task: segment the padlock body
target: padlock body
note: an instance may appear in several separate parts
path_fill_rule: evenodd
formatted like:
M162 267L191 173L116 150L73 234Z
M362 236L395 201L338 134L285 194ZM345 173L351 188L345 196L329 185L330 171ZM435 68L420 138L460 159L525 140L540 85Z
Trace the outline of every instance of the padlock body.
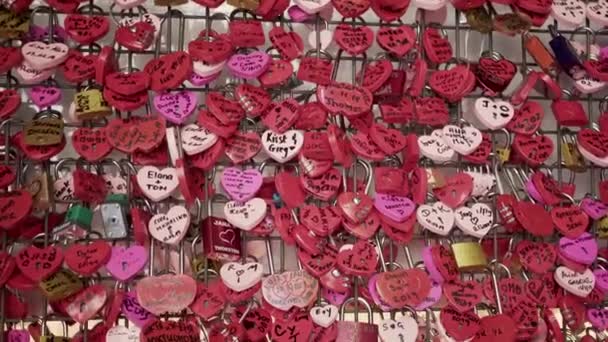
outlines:
M202 224L203 249L205 254L209 259L221 261L237 261L241 256L241 239L239 231L224 219L211 216L205 219Z

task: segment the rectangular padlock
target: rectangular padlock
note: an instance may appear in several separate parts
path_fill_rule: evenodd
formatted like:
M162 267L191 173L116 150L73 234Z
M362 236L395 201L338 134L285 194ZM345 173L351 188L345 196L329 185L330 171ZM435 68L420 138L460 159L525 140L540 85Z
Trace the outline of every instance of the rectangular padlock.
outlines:
M70 338L61 336L47 335L43 335L41 336L40 337L40 341L38 342L70 342Z
M566 72L569 76L575 80L581 79L586 73L577 52L569 41L559 33L554 25L549 25L549 31L553 38L548 42L558 63L562 70Z
M368 323L345 321L337 321L338 333L336 340L336 342L378 342L378 326L374 324Z
M487 266L487 257L480 243L476 242L458 242L451 245L457 265L460 271L481 271Z
M3 9L0 12L0 38L11 39L17 39L28 33L30 29L30 17L28 12L18 13L19 14Z
M227 221L221 218L210 216L205 219L202 223L201 231L203 242L203 251L208 258L213 260L232 261L238 260L241 256L241 239L240 232Z
M65 217L64 223L55 227L53 230L53 234L57 237L84 238L90 232L93 214L92 210L81 205L72 205L68 210Z
M112 114L112 110L105 100L100 90L96 89L90 89L88 90L82 91L75 94L73 103L75 116L79 119L93 119L106 117Z
M35 119L26 123L24 127L24 143L31 146L43 146L56 145L62 142L64 138L64 124L63 120L57 117L47 117L45 118Z
M105 234L106 237L115 239L118 238L123 238L127 236L127 231L128 221L121 203L104 203L100 205L100 210L102 219L102 223Z
M540 39L536 35L526 34L524 40L524 44L527 51L532 57L544 72L550 75L556 75L558 68L558 66L554 58L549 51L544 45Z
M574 100L556 99L551 103L551 108L558 124L563 126L578 127L588 126L589 121L582 105L579 101Z
M603 217L597 221L596 225L596 229L598 238L608 238L608 216Z
M82 280L74 273L66 269L62 269L39 283L39 287L45 296L51 301L57 301L68 297L80 291L84 286Z

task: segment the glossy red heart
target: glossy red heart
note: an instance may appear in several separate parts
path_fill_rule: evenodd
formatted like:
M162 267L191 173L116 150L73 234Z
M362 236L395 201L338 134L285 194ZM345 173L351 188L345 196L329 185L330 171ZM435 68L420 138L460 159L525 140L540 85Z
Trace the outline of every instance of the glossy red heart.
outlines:
M303 188L314 197L324 201L328 201L333 198L337 194L341 184L342 178L341 171L335 168L332 168L319 177L314 178L304 175L300 176L300 182Z
M439 64L444 63L451 59L453 55L452 47L450 42L447 36L443 36L438 28L430 27L432 28L425 29L423 35L422 40L423 46L428 58L432 63Z
M226 148L225 152L228 157L233 163L238 164L251 160L260 150L262 146L259 135L253 132L238 132L226 140Z
M15 90L11 89L6 89L1 91L0 92L0 119L4 120L10 118L15 112L19 107L21 103L21 97Z
M299 107L298 102L293 99L288 99L281 102L271 102L262 113L262 122L275 133L281 134L290 129L298 118L297 116Z
M608 156L608 134L588 128L582 128L577 134L577 143L581 145L584 149L590 152L597 157L602 158Z
M274 59L270 61L270 65L264 73L258 77L258 80L263 87L268 88L282 85L285 82L292 76L294 70L292 64L286 61ZM299 73L302 66L300 66Z
M316 234L323 237L333 234L339 227L341 222L341 217L337 208L333 206L322 207L306 204L300 208L299 218L301 223Z
M385 127L379 124L372 124L370 130L369 135L371 139L382 151L388 155L396 154L405 148L406 142L406 138L401 131L394 129Z
M307 196L304 190L300 181L300 177L288 171L282 171L275 175L275 184L277 191L281 197L281 198L289 208L293 208L300 207L304 202Z
M197 282L197 297L189 307L194 312L205 320L208 320L213 317L218 315L225 304L225 300L218 281L212 281L207 285L202 282Z
M123 119L117 118L110 121L106 127L106 136L110 144L115 148L126 153L131 153L137 150L146 151L150 151L160 145L164 139L165 133L165 120L160 117L155 117L147 116L145 117L132 117L129 119Z
M358 239L366 240L371 238L376 232L379 228L381 223L380 215L378 215L376 211L372 209L372 212L362 221L358 223L354 223L344 219L342 221L343 228Z
M359 16L363 14L371 5L371 0L330 0L336 10L345 18L354 18Z
M360 73L357 77L362 78L362 86L367 89L371 92L374 93L384 85L389 79L393 71L393 67L391 62L387 59L383 59L372 62L366 64L362 77Z
M189 78L192 72L192 61L188 53L181 51L180 51L162 55L161 57L149 61L144 68L144 71L150 75L150 89L157 92L165 91L169 89L177 88L185 81Z
M448 124L450 116L447 105L444 100L437 97L425 97L416 99L415 104L416 122L421 125L428 125L434 127L444 126Z
M154 40L155 27L150 23L143 21L137 21L129 25L119 25L115 33L115 41L129 50L137 52L140 52L145 50L151 46Z
M80 44L89 44L94 42L105 36L109 29L109 22L108 17L96 15L87 15L71 13L66 16L64 23L64 27L67 34L75 41Z
M474 336L478 332L481 327L480 318L472 311L460 312L451 306L448 305L441 310L439 317L442 325L450 336L460 341L468 339Z
M32 196L27 190L17 190L15 191L0 193L0 228L7 230L13 229L24 219L30 214L33 205Z
M586 231L589 225L589 216L577 205L570 204L568 205L552 207L551 214L552 221L558 231L563 235L569 238L573 239L579 236Z
M101 160L112 151L112 147L106 138L105 127L93 128L80 127L73 132L72 139L72 145L77 153L87 161L94 162Z
M115 72L108 74L105 79L106 86L115 92L124 95L133 95L139 93L148 89L150 85L150 76L148 73L141 71L129 72L131 73Z
M392 308L402 308L405 306L415 307L421 303L429 293L431 286L431 281L426 272L415 268L413 269L402 269L394 271L379 273L377 280L376 286L379 296Z
M334 38L341 49L342 49L352 55L357 55L364 52L372 45L374 33L368 26L354 26L346 24L340 24L336 26L334 33Z
M340 250L337 257L337 265L338 269L346 274L354 276L368 276L375 272L378 261L378 256L375 245L367 241L361 240L357 240L352 246L352 248Z
M203 38L194 40L188 43L188 51L193 60L200 61L210 65L218 64L228 59L233 52L233 47L231 43L228 39L220 38L216 35L213 39L207 40Z
M481 57L477 66L476 73L479 83L486 88L494 92L502 92L509 84L517 71L516 65L512 62L504 58L496 59L489 57Z
M446 178L444 186L433 190L436 197L443 203L453 209L456 209L464 204L472 193L473 187L473 178L468 174L464 172L460 172Z
M249 116L255 117L263 113L271 103L271 96L267 91L263 89L250 84L243 83L238 85L235 90L235 97Z
M394 27L381 27L378 31L376 38L379 46L385 50L399 57L402 57L409 52L416 42L416 33L413 28L407 25L401 25Z
M9 254L5 252L0 252L0 285L3 286L9 279L12 275L15 269L16 265L15 259Z
M5 73L7 72L21 63L23 59L23 56L19 47L0 47L0 73Z
M220 137L227 139L231 137L236 131L238 127L238 123L234 123L224 124L217 119L213 114L207 110L201 110L198 115L197 121L198 125L207 129Z
M514 210L515 217L519 221L523 228L535 236L543 237L550 236L554 231L550 214L545 210L544 206L530 202L520 201L515 205Z
M533 242L525 240L519 242L516 248L516 252L519 256L521 265L531 272L538 274L544 274L550 271L554 267L557 256L557 252L554 246L550 244L541 242Z
M554 148L554 144L550 138L544 135L531 136L517 135L513 141L513 148L522 159L531 166L538 166L544 163L551 155Z
M97 272L100 267L105 265L109 259L111 250L110 245L105 241L95 241L89 244L72 244L66 249L64 255L66 264L71 270L84 276L89 276Z
M238 101L232 100L227 98L218 92L212 92L207 95L206 102L209 112L223 124L226 125L237 123L245 116L245 110L241 106Z
M447 99L454 99L462 97L469 79L470 70L466 66L458 65L448 70L443 70L435 71L431 76L429 80L429 84L433 90L439 95Z
M25 276L34 281L39 282L47 278L57 271L63 262L63 255L62 250L54 246L49 246L45 248L39 248L35 246L29 246L21 250L16 256L16 262L19 269Z
M95 65L97 61L97 57L94 55L84 55L78 50L71 49L65 62L61 66L64 77L68 82L75 83L80 83L91 80L95 77Z
M371 198L365 194L361 193L347 192L343 192L338 195L337 203L344 217L351 222L355 223L359 223L366 219L371 212L373 205Z
M555 282L551 273L547 273L539 278L531 279L524 284L527 298L537 305L545 306L551 308L557 307L559 298L558 293L562 290Z

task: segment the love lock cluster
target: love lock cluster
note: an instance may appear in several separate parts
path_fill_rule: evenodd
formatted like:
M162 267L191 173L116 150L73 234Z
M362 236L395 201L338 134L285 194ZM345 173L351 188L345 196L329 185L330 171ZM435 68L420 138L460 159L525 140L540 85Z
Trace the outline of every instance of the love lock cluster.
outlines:
M0 73L5 75L0 94L0 188L0 224L3 248L0 254L0 318L4 331L0 341L176 341L378 341L391 342L454 341L497 342L528 341L603 341L608 324L608 252L604 240L608 235L608 112L600 95L608 82L608 50L598 44L608 20L608 1L555 0L281 0L153 0L114 0L109 10L75 0L46 0L46 6L33 7L30 0L2 0L0 14ZM460 32L507 37L522 43L523 60L514 62L492 49L471 60L462 57ZM591 187L582 189L576 175L588 178ZM186 42L186 21L197 36ZM58 321L64 323L63 337L51 327ZM452 27L446 18L455 13L458 22ZM535 31L551 35L547 44ZM49 19L45 26L33 24L39 18ZM573 33L569 39L561 34L563 27ZM145 62L138 70L133 56ZM78 332L67 333L74 322Z

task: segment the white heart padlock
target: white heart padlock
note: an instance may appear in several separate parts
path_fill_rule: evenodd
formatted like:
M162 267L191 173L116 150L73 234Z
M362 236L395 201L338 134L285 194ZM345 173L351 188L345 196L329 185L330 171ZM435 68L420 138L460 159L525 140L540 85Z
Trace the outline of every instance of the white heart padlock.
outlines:
M454 211L440 201L438 201L431 205L425 204L418 207L416 213L416 217L419 224L424 228L439 235L447 236L453 228L455 219Z
M54 197L57 202L55 204L55 208L56 212L61 214L66 212L69 206L69 202L76 200L74 193L74 184L73 179L71 175L66 176L58 179L54 182L53 187L54 193ZM38 184L33 182L28 188L32 194L36 194L40 190L35 188L42 185L39 181Z
M176 169L168 167L161 170L153 166L144 166L137 172L137 181L143 193L151 200L157 202L165 199L171 196L172 193L176 190L179 185Z
M493 130L504 128L512 119L514 117L515 111L511 103L505 101L492 99L487 97L481 97L476 100L474 106L474 112L477 119L487 128Z
M594 289L595 283L595 277L593 273L590 269L587 269L582 273L577 272L565 266L560 266L555 270L554 277L555 281L565 290L579 297L586 297Z
M243 264L235 262L229 262L220 267L220 276L225 286L236 292L240 292L248 289L260 282L262 278L264 271L262 264L254 262Z
M136 325L132 325L128 328L124 326L116 325L109 329L106 334L105 342L140 342L140 330Z
M590 2L587 4L586 13L587 17L592 24L603 27L608 25L608 3L605 1L600 1L596 2Z
M218 140L218 136L207 129L199 126L195 124L191 124L184 126L181 130L182 147L185 153L189 155L194 155L203 152L213 146Z
M446 162L452 160L456 152L443 141L443 132L439 129L433 131L431 135L424 135L420 136L417 140L420 152L423 156L432 160L436 162Z
M420 9L430 11L436 11L446 6L446 0L412 0L412 5Z
M193 64L193 69L196 74L202 77L209 77L218 73L222 71L223 70L226 63L226 61L223 61L219 63L215 64L208 64L201 61L194 61Z
M480 239L484 237L492 227L494 222L494 217L492 209L486 203L476 203L471 207L460 207L455 212L455 225L465 233L469 235Z
M481 143L483 138L481 132L476 128L472 126L466 126L460 127L453 125L446 125L443 129L443 137L444 143L450 147L455 151L462 155L468 155L475 151Z
M234 226L246 231L253 229L255 227L265 218L267 210L267 205L264 199L258 198L253 198L245 202L230 201L225 204L224 209L225 219Z
M494 175L475 171L463 171L473 178L473 189L470 195L474 197L479 197L484 196L492 190L496 184L496 179Z
M591 77L589 75L585 75L584 77L579 79L574 82L574 85L577 90L583 94L592 94L597 92L605 88L606 82L601 81Z
M303 146L304 137L301 131L295 130L289 130L281 134L277 134L271 130L266 130L261 137L263 147L266 153L274 160L280 163L284 163L289 161L295 157Z
M329 304L328 305L316 306L310 309L310 316L313 322L318 325L324 328L327 328L333 324L336 320L339 312L338 307L333 305Z
M419 329L418 324L414 318L406 315L394 320L392 319L386 319L381 321L378 329L380 338L383 342L414 342L417 340Z
M106 188L108 189L108 193L113 194L126 194L127 192L127 184L125 179L119 176L115 175L108 174L104 174L103 177L106 183Z
M179 205L175 205L165 214L158 214L153 216L149 221L148 228L151 236L159 241L170 245L174 245L179 243L188 231L190 224L190 212L184 207Z
M333 32L327 29L323 29L318 32L318 40L319 46L321 50L327 50L333 41ZM317 31L311 31L308 35L307 39L309 44L313 49L317 48Z
M551 7L551 14L556 21L558 22L559 26L570 27L577 27L583 25L585 21L586 17L586 7L584 2L580 0L553 0L553 3Z

